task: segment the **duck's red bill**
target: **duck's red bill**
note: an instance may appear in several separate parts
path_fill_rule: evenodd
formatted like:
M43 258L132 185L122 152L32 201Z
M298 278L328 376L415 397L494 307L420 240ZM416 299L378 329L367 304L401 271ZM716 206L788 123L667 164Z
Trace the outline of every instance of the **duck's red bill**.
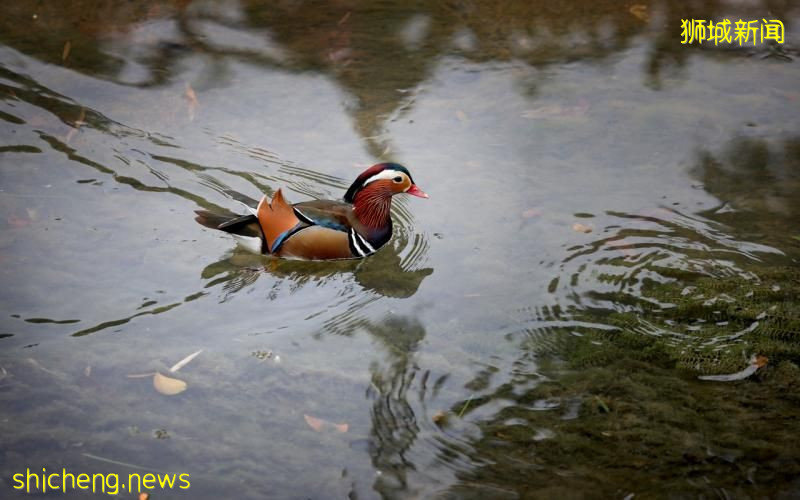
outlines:
M419 188L416 184L412 184L410 188L406 191L404 191L408 194L423 198L429 198L429 195L427 194Z

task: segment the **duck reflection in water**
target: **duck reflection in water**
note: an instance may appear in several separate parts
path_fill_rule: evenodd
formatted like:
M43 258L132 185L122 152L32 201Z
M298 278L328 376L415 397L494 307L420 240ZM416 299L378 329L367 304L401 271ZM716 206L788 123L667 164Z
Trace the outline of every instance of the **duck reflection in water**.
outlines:
M400 256L400 250L406 246L406 240L400 236L396 241L367 259L359 260L345 260L321 262L315 261L283 260L268 258L237 248L216 262L205 267L201 274L202 278L208 281L206 288L222 285L224 293L222 301L254 284L258 278L267 274L278 279L292 281L292 291L311 283L320 284L333 279L352 275L355 282L365 290L374 292L381 296L396 298L408 298L415 294L423 280L433 272L433 268L417 268L417 261L427 250L427 243L424 238L417 238L411 252L404 258Z

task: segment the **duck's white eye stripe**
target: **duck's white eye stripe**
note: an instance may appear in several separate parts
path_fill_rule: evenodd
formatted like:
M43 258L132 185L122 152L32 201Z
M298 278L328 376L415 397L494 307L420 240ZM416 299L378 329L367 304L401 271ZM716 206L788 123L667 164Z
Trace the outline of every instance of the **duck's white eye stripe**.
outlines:
M385 179L386 180L393 180L395 177L404 175L403 173L396 170L388 169L372 176L365 180L363 184L365 186L373 181Z

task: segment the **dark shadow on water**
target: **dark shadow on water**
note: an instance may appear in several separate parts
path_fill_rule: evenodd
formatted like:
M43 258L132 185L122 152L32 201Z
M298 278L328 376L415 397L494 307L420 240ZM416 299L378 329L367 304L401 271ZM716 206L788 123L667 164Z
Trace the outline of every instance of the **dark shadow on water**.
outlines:
M424 400L424 393L415 393L415 378L422 373L415 362L415 354L426 334L424 327L417 319L404 317L390 317L379 324L369 324L363 325L383 348L386 354L386 363L373 363L370 368L371 383L366 396L372 400L371 425L368 450L374 466L382 473L372 487L386 496L391 496L391 492L406 491L406 471L417 467L407 456L411 448L417 440L424 415L416 415L409 398L415 395Z
M274 259L237 250L231 255L207 266L201 273L207 289L221 286L223 291L220 300L225 301L233 295L253 285L259 278L268 276L275 280L286 280L292 283L292 290L297 290L307 285L322 286L327 280L344 275L352 276L357 284L366 292L373 292L379 296L398 298L407 298L416 293L422 281L434 271L430 268L412 269L413 262L403 261L394 247L390 246L367 259L326 262L317 262Z
M352 334L353 318L359 318L358 311L369 303L381 297L408 298L415 294L423 280L434 272L432 268L418 268L417 259L424 256L425 248L413 248L404 260L398 253L398 249L405 246L400 236L397 242L368 258L359 260L323 262L297 261L276 259L238 250L203 269L200 275L206 283L203 290L190 294L181 301L155 307L143 306L148 308L125 317L107 321L75 332L72 336L83 336L123 325L140 316L163 314L184 304L203 298L207 300L213 296L220 302L224 302L254 285L261 278L271 279L272 283L267 289L266 301L282 300L281 290L286 289L290 295L297 293L305 287L323 286L328 282L352 279L358 287L354 290L342 291L347 297L346 303L339 306L340 311L325 321L326 328L334 333ZM314 311L305 311L304 315L313 316ZM418 238L416 243L424 245L424 240Z
M401 498L416 493L436 491L457 470L468 470L476 464L482 463L481 458L468 456L458 434L449 435L436 425L436 402L451 375L449 371L435 366L427 366L419 360L418 352L423 346L427 333L422 323L416 317L389 314L375 321L361 319L350 326L366 331L376 341L382 355L370 364L370 383L364 396L371 402L369 419L370 427L367 437L350 442L351 448L366 451L377 474L371 488L383 498Z
M722 205L702 214L707 217L733 227L741 238L759 241L785 249L795 257L800 256L800 228L796 225L800 217L800 137L776 139L762 136L733 138L721 152L699 151L691 174L700 181L704 189L717 198L726 202ZM753 123L754 134L758 130Z

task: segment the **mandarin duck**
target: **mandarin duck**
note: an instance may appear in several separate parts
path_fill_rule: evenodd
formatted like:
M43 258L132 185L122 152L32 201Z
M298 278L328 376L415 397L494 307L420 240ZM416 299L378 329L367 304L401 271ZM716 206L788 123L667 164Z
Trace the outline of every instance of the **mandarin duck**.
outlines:
M255 252L285 258L314 260L353 259L362 258L374 253L391 239L392 223L390 212L392 195L404 193L424 198L429 198L413 181L409 171L401 165L394 163L381 163L372 166L358 176L344 195L344 201L326 200L316 200L291 204L286 201L279 188L270 202L265 194L256 209L251 209L252 213L232 218L197 209L196 221L206 227L221 230L231 234L243 247Z

